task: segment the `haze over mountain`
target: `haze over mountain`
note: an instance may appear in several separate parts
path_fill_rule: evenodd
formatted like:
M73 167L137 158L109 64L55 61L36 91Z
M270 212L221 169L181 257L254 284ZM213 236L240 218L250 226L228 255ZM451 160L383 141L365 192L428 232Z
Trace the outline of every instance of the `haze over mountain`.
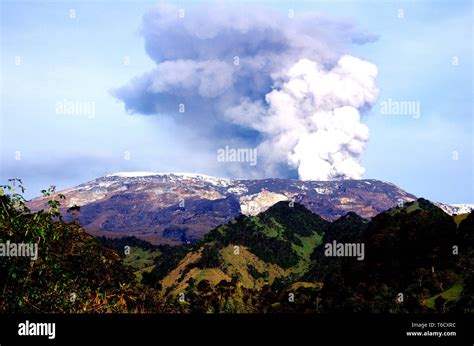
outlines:
M283 179L241 180L225 179L196 174L178 173L121 172L108 175L60 192L67 197L62 207L67 208L77 205L81 207L78 218L80 225L93 235L113 237L134 236L155 243L165 243L176 244L196 241L214 227L227 222L241 213L247 215L256 215L280 201L297 202L327 220L334 220L349 212L354 212L365 218L369 218L400 203L414 200L415 196L390 183L373 180L306 181ZM46 198L35 198L29 204L32 209L37 210L46 207Z

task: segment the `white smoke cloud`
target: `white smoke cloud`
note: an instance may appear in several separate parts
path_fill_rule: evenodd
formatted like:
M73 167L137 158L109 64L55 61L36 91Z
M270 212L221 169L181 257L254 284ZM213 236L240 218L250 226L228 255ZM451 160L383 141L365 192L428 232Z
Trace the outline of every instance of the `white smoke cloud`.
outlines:
M259 152L264 154L268 159L270 166L285 160L292 166L297 168L300 179L307 180L326 180L346 178L355 179L361 178L365 169L359 164L358 159L369 136L369 128L361 122L360 109L374 104L378 95L378 90L375 85L377 70L375 65L351 56L343 55L331 70L327 70L316 62L306 59L301 59L286 72L275 77L275 85L280 85L265 96L266 103L245 101L241 104L228 110L226 114L232 121L240 125L252 128L265 134L266 140L259 145Z
M358 161L369 135L369 130L361 121L361 112L375 103L378 93L375 83L377 69L373 64L342 53L345 47L351 43L362 44L373 41L376 37L357 31L352 22L329 19L317 13L301 13L292 20L284 15L260 8L243 8L201 7L186 9L185 18L178 17L178 8L171 6L159 6L148 13L144 18L143 32L147 53L157 64L155 69L135 79L113 93L124 102L128 110L144 114L175 115L179 103L186 103L186 113L175 118L219 146L226 145L230 142L244 145L248 142L258 146L259 166L247 173L255 177L271 177L280 176L296 170L301 180L360 179L365 171ZM236 56L240 62L234 65Z

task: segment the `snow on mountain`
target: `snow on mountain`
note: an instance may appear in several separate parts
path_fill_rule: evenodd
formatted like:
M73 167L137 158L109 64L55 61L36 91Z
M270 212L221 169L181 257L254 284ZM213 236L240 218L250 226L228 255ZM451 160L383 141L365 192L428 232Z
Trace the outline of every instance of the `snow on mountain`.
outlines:
M142 177L149 176L160 175L160 173L148 172L116 172L118 173L114 173L106 175L106 177L116 177L127 178Z
M456 214L456 215L468 213L472 212L474 209L474 204L446 204L438 202L434 202L434 204L450 215L452 215Z
M191 173L169 173L147 172L119 172L105 175L106 178L115 178L113 177L122 178L130 178L130 179L147 177L151 178L156 177L164 177L171 180L190 180L188 179L204 181L215 185L226 186L230 185L232 183L231 179L220 178L203 174Z
M327 220L334 220L351 211L365 218L369 218L402 202L413 201L416 197L389 183L375 180L305 181L278 178L241 180L220 178L202 174L184 173L117 172L59 192L67 196L62 206L66 208L75 205L80 206L79 223L91 234L109 236L113 237L131 235L156 243L168 243L173 244L200 239L203 235L216 226L229 221L240 213L254 215L264 211L279 201L292 201L300 203ZM33 210L43 209L48 201L44 198L35 198L29 204Z

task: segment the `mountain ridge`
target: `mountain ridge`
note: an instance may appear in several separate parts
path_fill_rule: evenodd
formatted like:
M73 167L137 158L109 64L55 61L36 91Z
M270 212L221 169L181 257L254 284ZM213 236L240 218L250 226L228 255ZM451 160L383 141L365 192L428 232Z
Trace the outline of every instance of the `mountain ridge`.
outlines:
M471 291L472 271L466 260L472 259L472 212L457 228L454 218L429 201L421 198L414 201L386 210L368 221L351 212L332 222L328 222L296 202L292 207L282 201L256 216L241 215L231 221L212 230L184 256L164 272L164 263L157 257L154 269L144 275L144 281L171 299L184 294L190 310L224 311L228 308L244 312L253 311L254 305L250 300L273 302L264 308L274 312L301 311L320 311L401 312L406 311L421 312L454 310L460 299L467 299ZM326 246L333 243L346 244L364 244L362 261L350 254L327 255ZM202 295L206 297L214 295L221 298L224 291L232 292L219 304L215 304L216 297L201 304L196 297ZM457 293L433 305L431 301L445 292L456 288ZM406 300L403 304L396 300L401 291ZM459 254L453 251L453 245L459 245L463 250ZM289 294L295 296L298 304L288 300ZM310 305L317 298L321 304Z
M177 244L198 241L211 229L230 220L239 214L257 215L280 201L301 203L310 210L327 220L332 221L351 211L365 218L369 218L398 204L413 201L416 197L393 184L372 179L325 181L306 181L276 178L262 179L224 179L201 174L184 173L119 172L110 174L58 192L66 197L63 207L67 208L77 205L81 207L78 219L80 225L93 235L113 237L134 236L155 243ZM28 203L34 211L46 207L46 198L36 198Z

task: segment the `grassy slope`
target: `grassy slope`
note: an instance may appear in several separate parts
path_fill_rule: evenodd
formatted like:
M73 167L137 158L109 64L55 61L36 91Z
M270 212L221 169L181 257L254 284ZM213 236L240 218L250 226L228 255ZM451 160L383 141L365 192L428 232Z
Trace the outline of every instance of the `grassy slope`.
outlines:
M466 219L469 214L470 213L464 213L466 214L454 215L453 217L455 222L458 227L459 227L460 223L465 219Z
M264 284L272 284L276 278L285 277L291 274L302 275L308 269L310 262L310 256L316 246L320 244L322 239L322 235L316 234L306 237L299 237L303 245L301 247L294 244L293 248L298 254L301 260L297 265L286 270L275 264L269 263L263 261L253 254L244 246L239 246L239 254L234 254L234 245L230 245L220 250L222 261L220 268L208 268L204 269L194 268L188 271L186 269L187 266L198 261L201 255L200 251L191 253L186 256L180 264L165 277L162 282L163 288L165 289L174 285L173 292L176 294L184 290L187 285L186 282L192 277L198 282L202 280L207 280L214 285L218 283L222 280L230 281L233 274L237 274L241 278L240 281L243 287L260 289ZM249 266L253 266L264 277L255 278L249 273Z
M418 201L414 201L408 203L401 208L399 207L394 207L386 212L393 216L400 213L403 209L404 210L408 213L410 213L416 210L420 209L420 205Z
M449 301L454 301L459 300L461 293L463 288L462 283L459 282L454 285L450 288L446 290L441 293L431 297L425 300L424 305L428 307L429 308L434 309L435 307L435 300L440 296L441 296Z
M315 248L321 244L323 236L315 232L313 235L306 237L302 237L298 235L297 236L302 242L303 246L299 246L295 244L291 244L293 248L301 259L299 263L295 267L290 268L290 272L295 274L302 275L308 270L311 261L310 257Z
M308 236L295 235L299 242L290 244L300 261L290 268L284 269L277 264L265 262L249 250L246 246L239 245L239 254L234 253L234 244L229 244L219 250L221 262L218 268L186 268L200 260L202 248L186 256L181 263L162 280L163 290L172 287L172 292L177 293L185 289L188 280L192 277L197 281L206 280L215 285L222 280L230 281L233 275L237 275L240 279L240 283L245 287L258 289L267 284L272 284L276 278L289 277L298 278L308 270L311 262L310 256L316 247L321 244L323 236L315 232ZM269 238L275 238L281 241L287 241L286 228L273 217L268 218L264 223L258 215L243 220L253 229ZM222 225L216 231L220 234L230 231L227 225ZM237 222L233 220L229 223L233 225Z
M182 261L166 276L165 276L161 282L163 289L166 289L173 286L176 286L175 290L180 291L186 286L185 282L191 277L193 276L198 269L196 267L190 271L184 276L184 272L186 267L190 264L198 261L201 256L201 251L197 252L192 252L188 253ZM180 280L181 277L184 280Z
M187 285L187 281L192 277L198 282L202 280L208 280L211 284L216 285L222 280L230 281L232 274L238 274L241 278L240 282L244 287L253 288L261 288L266 282L271 283L277 277L286 276L287 272L275 264L270 264L263 261L253 254L244 246L239 246L239 254L234 254L234 245L229 245L219 251L223 262L219 268L207 268L203 269L197 268L193 268L190 270L186 270L187 266L198 261L201 256L201 251L193 252L187 255L180 264L163 279L162 284L164 289L174 286L172 292L176 294L183 291ZM268 273L266 278L259 278L255 280L250 274L248 270L249 264L261 273Z
M300 288L314 288L321 289L323 286L323 284L318 282L304 282L300 281L291 285L290 289L295 291L299 289Z
M213 286L222 280L231 281L232 276L237 276L241 285L247 288L259 289L265 285L272 285L277 278L290 278L293 282L297 280L307 272L311 263L311 255L316 247L322 243L321 227L324 227L324 221L302 207L295 206L295 210L290 212L287 205L277 204L271 209L259 216L253 216L236 219L211 231L200 248L187 255L161 282L163 288L163 292L170 291L176 294L186 288L188 280L192 278L198 283L202 280L208 280ZM202 268L200 261L204 247L214 247L218 250L219 261L214 268ZM285 251L294 250L293 257L278 253L283 247ZM245 239L247 234L257 244L255 249L250 244L243 245L250 240ZM268 244L268 248L258 248L260 240ZM234 253L234 248L239 243L239 254ZM236 228L237 222L248 234ZM291 267L283 265L290 262ZM264 256L257 255L260 251ZM243 238L242 244L239 237Z
M241 282L244 287L254 288L259 288L266 283L272 283L276 277L280 277L286 275L286 272L282 268L275 264L266 263L253 254L244 246L240 246L238 255L234 254L234 246L231 245L221 250L222 257L229 273L238 273L242 278ZM259 278L255 280L249 272L248 266L253 266L259 273L267 273L266 278Z
M160 251L156 250L145 250L139 247L130 247L130 254L125 256L123 261L125 265L127 265L135 269L134 273L137 277L138 282L140 282L142 277L142 272L148 272L152 270L154 266L154 259L160 255Z

